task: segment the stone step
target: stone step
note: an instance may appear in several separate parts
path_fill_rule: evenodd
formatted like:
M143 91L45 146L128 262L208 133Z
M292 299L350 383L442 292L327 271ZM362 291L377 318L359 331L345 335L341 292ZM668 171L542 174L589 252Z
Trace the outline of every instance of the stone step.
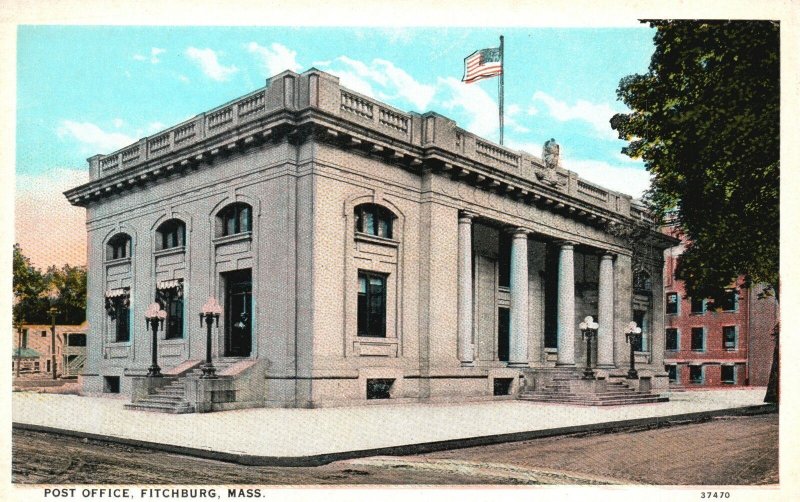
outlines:
M177 414L182 413L190 413L194 411L193 407L187 403L181 403L177 405L167 405L155 402L148 402L147 399L139 402L126 404L125 409L166 413L173 413Z
M179 403L184 401L184 395L171 395L157 394L153 394L144 399L143 401L151 402L172 403Z

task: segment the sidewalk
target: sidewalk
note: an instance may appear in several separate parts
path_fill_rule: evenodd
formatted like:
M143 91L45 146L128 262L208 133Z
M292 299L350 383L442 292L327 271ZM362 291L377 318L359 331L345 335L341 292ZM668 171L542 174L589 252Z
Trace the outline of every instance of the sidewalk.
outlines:
M14 427L61 432L76 436L110 440L203 457L259 465L316 465L340 459L377 455L395 455L520 440L620 426L636 425L717 415L762 405L765 388L673 393L670 402L627 406L592 407L512 401L453 404L413 404L312 409L252 409L202 414L175 415L126 410L122 406L129 401L121 399L17 392L13 394L12 414Z

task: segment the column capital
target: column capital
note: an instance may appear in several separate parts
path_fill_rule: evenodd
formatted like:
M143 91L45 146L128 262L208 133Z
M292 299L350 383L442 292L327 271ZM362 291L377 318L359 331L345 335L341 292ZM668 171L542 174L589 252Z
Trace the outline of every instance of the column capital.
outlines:
M479 215L478 214L474 212L466 210L460 210L458 214L459 220L461 222L470 222L475 218Z
M521 238L524 236L526 237L534 234L535 232L528 228L518 226L510 225L505 225L503 228L503 232L510 234L515 238Z
M614 252L610 250L602 250L602 249L598 251L598 255L603 259L611 259L615 258L618 253Z
M567 240L561 240L556 242L557 245L561 248L570 248L570 249L575 247L577 243L573 241Z

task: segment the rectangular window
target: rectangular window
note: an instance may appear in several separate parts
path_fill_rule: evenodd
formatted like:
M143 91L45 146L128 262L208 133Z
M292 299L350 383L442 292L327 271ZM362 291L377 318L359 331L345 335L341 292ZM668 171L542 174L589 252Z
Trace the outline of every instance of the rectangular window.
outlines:
M678 376L677 365L673 364L668 364L670 365L665 365L665 370L668 374L668 376L669 382L673 383L677 383L678 381Z
M38 361L34 361L34 371L38 372L39 370L40 372L40 362ZM48 362L49 364L49 361Z
M737 307L738 293L734 290L729 290L731 291L726 291L725 295L720 306L721 310L726 311L736 311Z
M728 365L726 366L721 366L721 379L722 383L729 384L736 384L736 375L735 366Z
M510 308L499 307L498 310L498 360L500 361L509 362L510 342Z
M691 314L702 314L704 311L704 300L696 298L691 298Z
M677 292L666 293L666 314L679 314L679 296Z
M637 326L641 328L641 336L637 337L637 338L633 345L635 351L642 351L646 350L646 338L647 334L646 330L647 326L645 325L646 319L646 312L641 310L635 310L633 314L633 319Z
M689 375L690 383L695 384L703 384L703 370L702 365L689 365Z
M45 337L47 336L47 332L46 330L42 330L41 333L41 337Z
M394 379L367 379L367 399L391 399L391 389L394 383Z
M68 341L68 346L81 347L86 347L86 334L77 333L69 334Z
M736 326L723 326L722 330L723 344L723 348L726 350L736 350L737 344L736 330Z
M22 348L27 348L28 344L28 329L24 329L22 333Z
M676 328L666 328L666 350L671 351L675 351L679 350L678 331Z
M46 372L48 372L48 374L51 370L51 362L52 361L48 360L46 362Z
M130 341L130 334L129 330L130 324L130 317L128 296L116 298L115 305L115 342L126 342Z
M358 276L359 285L358 298L358 336L386 337L386 275L369 272L359 271Z
M120 377L116 376L104 376L104 387L103 391L106 393L120 393Z
M513 378L495 378L493 381L493 395L496 396L506 395L510 395L513 381Z
M705 347L704 338L704 327L693 327L691 330L691 350L696 351L704 351Z
M183 319L184 315L182 283L176 286L158 290L155 298L167 314L164 327L166 339L176 339L183 338Z

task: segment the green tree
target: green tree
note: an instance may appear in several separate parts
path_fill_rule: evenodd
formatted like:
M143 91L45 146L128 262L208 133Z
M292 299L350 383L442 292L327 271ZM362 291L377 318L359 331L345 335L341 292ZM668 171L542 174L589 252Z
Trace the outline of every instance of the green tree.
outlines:
M14 319L23 319L27 322L41 323L46 321L47 317L46 312L47 307L46 302L42 297L47 285L44 277L40 270L31 265L29 258L23 254L19 245L14 243L13 250L13 275L12 284L15 301L13 312Z
M86 298L86 267L65 265L59 269L54 266L49 267L45 277L45 282L57 292L57 299L54 305L58 311L57 322L63 324L80 324L85 320Z
M617 95L633 112L612 117L611 125L629 144L622 150L627 156L643 159L653 179L648 195L655 213L662 220L668 212L677 209L677 221L687 238L686 250L678 261L677 276L684 281L688 295L720 300L723 292L740 276L745 276L745 285L767 284L766 294L779 295L779 23L770 21L649 21L656 30L654 41L655 50L647 73L622 78ZM778 340L776 327L774 361L766 401L777 402L777 382Z

